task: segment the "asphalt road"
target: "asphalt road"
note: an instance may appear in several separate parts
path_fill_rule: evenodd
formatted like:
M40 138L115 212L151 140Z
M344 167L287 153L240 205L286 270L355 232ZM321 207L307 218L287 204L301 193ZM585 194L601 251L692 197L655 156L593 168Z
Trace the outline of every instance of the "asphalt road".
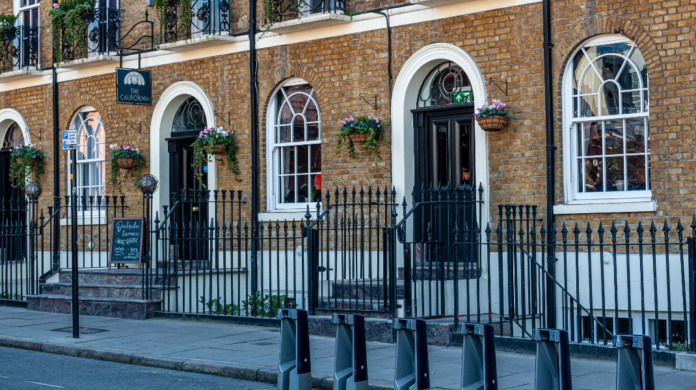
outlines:
M193 373L107 362L39 352L0 347L0 389L5 390L25 389L30 390L73 389L81 390L133 389L163 390L176 389L203 389L210 390L215 389L236 390L277 389L274 385Z

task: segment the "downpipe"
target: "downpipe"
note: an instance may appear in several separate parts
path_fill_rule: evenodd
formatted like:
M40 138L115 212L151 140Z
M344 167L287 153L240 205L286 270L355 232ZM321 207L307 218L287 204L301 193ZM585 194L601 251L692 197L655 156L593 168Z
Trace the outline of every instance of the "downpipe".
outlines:
M547 267L549 274L546 278L547 288L546 295L546 319L548 328L556 328L556 317L555 313L556 303L555 273L554 226L554 214L553 210L555 189L555 178L554 174L555 168L554 157L556 148L554 140L553 123L553 107L552 54L553 46L551 35L551 0L543 0L543 34L544 68L545 102L546 134L547 198L547 238L548 248Z

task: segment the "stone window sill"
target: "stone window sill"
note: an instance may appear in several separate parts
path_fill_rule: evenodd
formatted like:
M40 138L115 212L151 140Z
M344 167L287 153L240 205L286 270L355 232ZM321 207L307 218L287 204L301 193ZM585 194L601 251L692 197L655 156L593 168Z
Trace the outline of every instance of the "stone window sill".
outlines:
M107 225L107 217L104 215L96 216L90 217L77 217L77 226L102 225ZM69 226L72 224L70 219L63 218L59 220L61 226Z
M259 213L259 221L264 222L287 221L291 221L293 220L299 223L299 221L306 221L305 214L306 216L306 211L271 211L269 212ZM316 218L316 211L314 212L310 212L312 221Z
M320 14L312 15L300 18L275 23L270 27L269 31L275 33L287 33L312 29L322 27L324 27L347 23L351 22L352 18L350 16L340 13L329 12Z
M555 205L553 210L555 215L589 214L607 214L633 212L652 212L656 211L658 207L656 201L642 201L640 202L604 203L584 204Z

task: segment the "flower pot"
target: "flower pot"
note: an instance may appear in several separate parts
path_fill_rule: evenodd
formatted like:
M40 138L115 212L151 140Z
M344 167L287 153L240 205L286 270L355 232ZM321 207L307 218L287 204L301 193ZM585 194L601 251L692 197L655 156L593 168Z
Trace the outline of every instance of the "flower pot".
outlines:
M490 116L477 118L477 121L482 130L487 131L498 131L503 129L507 124L507 118L501 115L488 115Z
M34 166L36 161L33 157L31 160L30 158L30 166ZM21 160L20 158L16 158L15 161L18 163L16 164L21 164Z
M218 144L214 144L212 154L216 155L225 154L227 153L227 147L223 145ZM203 146L203 148L206 153L210 154L208 145Z
M12 29L2 31L2 39L5 40L14 40L16 37L16 29L14 28L10 28Z
M615 186L617 191L624 191L624 180L616 180L615 182Z
M94 10L86 9L88 8L83 8L80 15L84 22L88 24L94 22L95 18L95 14Z
M129 170L135 167L136 166L136 162L134 158L128 157L120 157L116 159L116 165L121 169Z
M368 137L368 136L367 132L362 134L355 132L348 134L348 138L354 143L352 144L363 144L367 141Z

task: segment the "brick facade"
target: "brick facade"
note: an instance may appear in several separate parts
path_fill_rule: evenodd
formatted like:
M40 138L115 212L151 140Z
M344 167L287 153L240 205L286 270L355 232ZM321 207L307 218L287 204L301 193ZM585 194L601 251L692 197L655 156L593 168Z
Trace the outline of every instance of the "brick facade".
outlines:
M685 2L655 2L644 4L621 1L553 1L555 142L557 146L555 203L563 203L563 176L560 79L565 65L580 43L597 34L622 34L635 41L646 59L650 79L651 185L659 211L632 216L691 216L696 184L693 138L696 127L693 117L696 85L694 61L696 5ZM395 80L406 61L418 50L433 43L451 43L473 56L486 82L488 97L508 101L513 120L502 132L488 134L490 210L495 217L498 203L524 203L538 205L539 219L546 214L545 130L541 2L393 27L392 68ZM368 149L358 148L360 160L350 160L345 150L336 155L334 148L341 117L372 114L389 120L387 30L379 29L260 49L258 74L261 172L261 207L265 209L266 179L265 120L272 92L288 77L302 77L315 88L322 118L322 181L325 188L340 186L389 186L391 182L391 132L399 129L388 128L379 146L382 162ZM152 112L163 91L177 81L188 80L201 86L213 102L219 126L229 117L229 127L235 129L241 173L236 181L221 158L218 164L218 189L243 191L248 201L250 195L249 68L247 51L150 67L153 83L153 106L116 105L114 73L60 82L61 128L67 128L76 110L88 104L100 111L106 128L106 143L129 143L143 150L148 164L151 158L149 135ZM46 173L43 178L43 207L52 203L53 162L51 127L51 84L0 92L1 108L15 108L26 117L34 141L45 151ZM233 30L243 32L248 24L245 2L233 2ZM347 0L350 14L405 2L401 1L368 2ZM42 64L46 66L50 48L47 13L49 2L42 6ZM122 2L129 16L124 28L144 14L143 2ZM123 185L130 212L139 213L141 197L132 186ZM507 96L489 81L508 82ZM560 216L559 220L582 220L599 216ZM375 110L360 96L378 97ZM61 184L65 186L65 156L61 155ZM125 122L142 127L141 134L126 126ZM109 151L107 147L106 177L109 178ZM601 217L624 218L625 214L601 215ZM107 194L113 194L107 179Z

